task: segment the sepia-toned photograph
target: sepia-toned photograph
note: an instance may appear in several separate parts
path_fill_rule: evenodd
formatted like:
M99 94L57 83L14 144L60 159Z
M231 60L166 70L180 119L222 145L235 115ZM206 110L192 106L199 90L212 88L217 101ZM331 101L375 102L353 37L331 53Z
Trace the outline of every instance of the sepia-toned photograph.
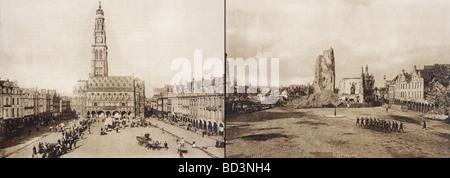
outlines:
M0 158L449 158L450 152L449 84L450 68L448 51L450 47L450 0L160 0L0 0ZM175 159L182 160L183 165L165 166L180 173L247 172L270 172L274 167L265 159L258 163L226 162L219 167L215 164L189 163L183 159Z
M224 44L224 0L191 0L187 1L167 0L145 0L133 1L111 0L100 1L84 0L78 1L45 0L33 1L0 0L0 157L5 158L224 158L225 139L223 74Z
M450 2L446 1L402 0L335 0L282 0L278 1L262 0L226 0L226 28L227 78L228 85L226 97L226 158L435 158L450 157L449 83L449 60L450 38L449 34ZM269 97L273 96L270 104L263 104Z

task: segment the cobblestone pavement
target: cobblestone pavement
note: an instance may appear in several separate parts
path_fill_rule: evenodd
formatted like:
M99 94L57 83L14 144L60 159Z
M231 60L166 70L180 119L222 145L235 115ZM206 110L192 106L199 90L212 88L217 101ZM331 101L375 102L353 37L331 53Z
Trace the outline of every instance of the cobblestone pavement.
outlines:
M215 139L207 137L203 138L199 134L153 119L146 119L151 122L153 127L139 127L119 129L118 134L114 131L110 132L106 135L100 135L100 129L104 124L101 122L96 122L91 125L91 130L92 134L85 134L84 138L77 142L77 148L60 157L62 158L178 158L180 156L176 149L176 140L183 137L186 141L187 145L187 152L182 156L186 158L209 158L224 157L223 148L215 148ZM33 146L37 146L39 142L50 142L54 143L63 136L60 132L49 132L12 147L5 149L8 158L30 158ZM152 150L139 145L136 139L137 135L143 136L146 132L150 133L151 140L157 140L162 142L167 141L169 149L158 149ZM192 141L196 141L197 149L191 146ZM160 129L164 127L164 132Z
M428 129L422 130L423 118L416 113L411 113L392 110L386 112L384 108L378 107L374 108L337 108L337 114L346 116L341 118L327 118L326 115L334 114L334 108L297 109L283 108L276 108L258 112L228 117L227 122L227 145L226 158L241 157L254 157L259 158L276 157L280 158L287 157L304 157L308 158L322 157L333 158L337 157L366 158L419 157L450 157L450 125L438 120L426 120ZM375 117L389 121L403 121L405 133L389 133L377 131L356 126L356 116Z

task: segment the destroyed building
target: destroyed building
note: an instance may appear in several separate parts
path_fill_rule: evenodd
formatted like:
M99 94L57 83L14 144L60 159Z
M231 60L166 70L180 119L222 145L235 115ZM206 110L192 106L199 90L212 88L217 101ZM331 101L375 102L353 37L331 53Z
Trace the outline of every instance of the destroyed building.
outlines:
M393 78L389 83L389 102L394 107L400 107L403 109L419 112L426 113L430 112L444 114L448 114L449 104L449 85L448 79L450 74L449 72L450 64L436 64L432 65L425 65L423 69L418 69L414 65L414 69L409 73L404 70L398 75Z
M321 56L320 54L316 60L315 69L315 76L313 85L314 87L314 92L319 92L323 90L329 90L333 92L335 92L335 61L333 48L328 49L330 50L325 50Z
M301 98L292 99L291 104L296 108L305 108L326 107L333 106L337 104L338 100L338 95L336 94L335 83L335 61L333 48L329 48L331 49L326 50L316 59L315 68L315 75L312 88L315 91L311 92L308 89L308 95L299 97Z
M366 64L365 70L364 72L364 67L361 68L361 77L351 77L343 78L339 83L338 91L340 100L342 102L346 102L369 103L373 103L375 100L375 81L374 76L373 74L369 74L368 67Z

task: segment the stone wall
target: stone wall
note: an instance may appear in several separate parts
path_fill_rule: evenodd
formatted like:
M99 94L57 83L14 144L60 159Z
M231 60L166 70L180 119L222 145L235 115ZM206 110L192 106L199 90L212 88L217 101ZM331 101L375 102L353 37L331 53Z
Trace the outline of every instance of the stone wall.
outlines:
M333 92L335 92L335 63L333 47L328 50L325 50L321 56L320 54L316 60L314 84L313 84L315 92L319 92L323 90L329 90Z

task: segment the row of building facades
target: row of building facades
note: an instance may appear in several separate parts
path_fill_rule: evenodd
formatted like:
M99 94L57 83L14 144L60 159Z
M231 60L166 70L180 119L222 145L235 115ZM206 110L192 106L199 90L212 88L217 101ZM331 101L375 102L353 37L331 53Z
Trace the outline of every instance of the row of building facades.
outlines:
M148 108L152 109L157 117L162 119L166 119L172 122L179 123L183 123L188 127L192 129L197 129L204 130L214 135L224 136L225 116L224 110L225 106L225 100L223 90L208 92L204 90L200 92L194 92L193 88L190 92L185 92L177 89L177 87L167 86L166 87L155 89L156 94L149 100L148 105L149 104ZM192 82L199 84L202 82Z
M337 89L341 102L356 102L361 103L376 102L380 104L387 104L387 107L391 107L396 109L414 111L424 113L432 112L438 114L448 114L449 104L448 98L449 94L449 74L450 64L436 64L432 65L425 65L423 69L419 69L415 66L410 72L405 71L404 69L391 80L386 79L386 75L384 78L385 87L375 87L375 82L373 74L369 74L367 66L365 72L362 71L362 77L345 78L341 80Z
M390 105L403 107L403 109L424 113L432 112L438 114L448 114L449 104L448 98L449 98L449 89L450 64L435 64L433 65L425 65L422 69L418 69L415 65L412 71L408 73L404 70L399 74L395 76L392 80L386 80L386 87L388 92L387 99Z
M357 102L361 106L375 106L381 104L387 104L387 107L392 107L397 109L415 111L425 113L432 112L438 114L448 114L449 104L449 72L450 64L441 64L425 65L422 69L418 69L415 65L411 72L406 72L404 69L397 75L393 79L389 80L384 77L384 86L376 87L374 74L369 73L368 66L361 68L361 77L351 77L343 78L336 87L335 80L335 61L333 48L328 49L321 54L316 61L314 87L314 92L319 92L324 89L332 88L333 93L338 93L339 101L345 105L349 106Z
M70 105L70 99L57 93L56 90L29 88L20 88L17 81L0 80L0 136L4 136L8 129L15 129L10 127L12 125L17 126L21 126L21 124L26 123L42 115L58 115L63 112L71 110Z

